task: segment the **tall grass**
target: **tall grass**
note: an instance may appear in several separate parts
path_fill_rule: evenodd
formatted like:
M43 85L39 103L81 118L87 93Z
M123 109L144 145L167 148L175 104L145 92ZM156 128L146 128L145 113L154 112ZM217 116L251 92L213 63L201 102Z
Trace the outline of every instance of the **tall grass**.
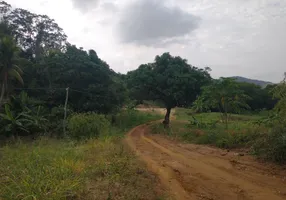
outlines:
M74 197L77 197L80 192L83 188L85 173L85 164L83 158L84 152L76 148L72 143L61 141L57 141L49 139L43 139L32 143L26 144L19 142L17 144L6 146L1 149L0 176L0 194L3 199L11 200L24 199L62 199Z
M247 147L251 147L255 143L256 139L260 137L265 132L265 128L261 126L255 125L255 121L262 117L255 115L239 115L235 114L231 115L229 123L229 127L226 131L225 126L220 117L220 113L202 113L198 114L194 113L189 109L177 108L175 113L178 121L173 121L169 129L165 130L161 124L156 124L152 125L152 129L153 133L163 133L163 134L178 138L184 141L193 143L202 144L209 144L217 146L217 147L231 149L229 148Z
M131 110L127 110L123 111L116 115L115 120L113 124L116 127L124 131L141 124L151 121L157 120L162 118L162 116L156 113L142 112L135 110L129 109Z
M68 135L73 138L77 139L81 139L98 138L98 137L108 135L108 133L110 129L110 122L106 119L104 115L102 115L94 113L76 113L78 114L74 114L69 118L68 127Z
M136 111L125 111L122 113L118 114L114 126L109 128L109 137L106 137L106 133L96 132L95 136L99 135L99 139L90 138L90 134L86 139L81 141L65 140L59 140L48 138L44 138L31 142L26 142L20 141L16 143L6 145L0 148L0 199L11 200L60 200L71 199L75 200L80 199L86 200L97 199L158 199L158 193L155 188L158 182L155 176L151 174L146 170L144 165L138 161L133 153L124 145L119 137L127 130L141 123L156 119L161 116L147 114ZM91 120L87 123L93 123Z

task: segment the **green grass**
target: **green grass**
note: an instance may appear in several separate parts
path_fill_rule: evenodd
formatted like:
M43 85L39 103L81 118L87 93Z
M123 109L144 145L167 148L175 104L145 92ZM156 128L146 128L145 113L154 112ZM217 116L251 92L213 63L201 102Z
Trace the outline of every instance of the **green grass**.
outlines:
M119 123L110 129L111 131L109 136L100 137L100 139L90 139L86 141L59 140L48 138L42 138L36 141L30 142L19 141L8 144L0 148L0 199L11 200L62 200L81 199L85 200L98 199L158 199L162 197L163 193L157 191L158 181L156 177L148 172L143 164L137 160L136 156L123 144L121 136L125 133L124 131L140 123L144 123L151 120L157 119L160 116L131 111L133 113L122 113L118 115L122 119L131 121Z
M176 120L171 122L170 128L166 130L161 124L152 125L152 132L155 133L163 133L163 134L178 138L186 142L201 144L209 144L214 145L221 148L228 148L251 147L256 140L261 134L266 132L265 128L257 125L253 123L262 117L258 115L239 115L235 114L231 115L228 127L226 130L225 124L221 121L220 113L210 113L190 114L193 112L189 109L177 108L175 113L176 117ZM197 121L195 124L194 122L193 116Z
M125 110L116 115L115 121L114 124L115 127L125 132L133 127L137 126L144 123L152 121L161 119L162 117L162 116L155 112L152 113L148 112L142 112L135 110Z
M193 117L203 126L205 125L206 127L199 127L197 128L205 129L209 129L224 130L226 125L222 122L221 118L221 114L216 112L204 113L198 113L200 114L194 113L191 109L177 108L175 113L176 117L177 120L182 121L187 121L191 122L194 121ZM230 116L230 120L228 125L228 129L233 130L244 130L252 126L254 122L262 118L264 116L251 114L246 115L232 114Z
M221 114L217 112L201 113L195 113L191 110L193 109L181 108L176 108L175 114L177 120L190 120L192 119L192 115L201 120L208 122L221 119ZM264 116L266 115L264 113L263 115L257 114L240 115L238 114L231 114L231 117L233 120L240 121L257 120Z
M69 142L46 139L43 139L32 143L24 144L21 142L1 148L0 179L0 194L3 199L59 199L63 199L66 197L76 197L84 189L85 173L84 152Z

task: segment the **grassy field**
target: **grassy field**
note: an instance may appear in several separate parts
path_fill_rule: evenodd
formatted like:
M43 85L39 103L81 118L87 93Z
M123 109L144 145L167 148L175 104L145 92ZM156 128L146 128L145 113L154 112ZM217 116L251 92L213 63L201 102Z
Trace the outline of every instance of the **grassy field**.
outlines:
M127 130L139 124L152 120L158 119L159 115L154 115L132 111L127 111L119 114L115 124L109 136L102 137L99 139L90 139L86 141L63 140L47 138L42 138L32 142L27 142L19 141L10 143L0 148L0 199L11 200L50 200L73 199L98 199L102 200L111 199L163 199L164 194L157 187L159 183L155 176L147 171L144 164L138 161L134 154L123 144L122 137Z
M220 113L208 113L192 114L192 111L189 109L180 108L176 108L175 114L176 120L172 121L171 125L169 130L165 130L161 124L154 124L152 127L153 133L163 133L181 140L188 142L200 144L209 144L217 146L223 148L231 148L250 147L259 135L265 133L266 129L262 126L256 124L257 120L261 119L262 116L256 115L237 115L235 114L231 115L227 130L225 125L221 119Z

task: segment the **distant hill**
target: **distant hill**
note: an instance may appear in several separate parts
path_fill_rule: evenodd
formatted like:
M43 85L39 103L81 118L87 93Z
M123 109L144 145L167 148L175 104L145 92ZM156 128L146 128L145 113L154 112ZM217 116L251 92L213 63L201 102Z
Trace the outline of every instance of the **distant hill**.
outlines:
M270 84L274 84L271 82L270 82L259 80L251 79L243 77L238 76L234 76L229 78L233 78L235 79L239 82L253 83L254 84L258 85L262 87L265 87Z

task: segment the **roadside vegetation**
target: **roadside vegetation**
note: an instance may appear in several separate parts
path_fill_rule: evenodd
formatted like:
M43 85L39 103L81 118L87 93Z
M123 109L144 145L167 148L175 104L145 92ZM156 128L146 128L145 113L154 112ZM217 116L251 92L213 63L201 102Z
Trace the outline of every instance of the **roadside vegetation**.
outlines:
M225 123L221 119L220 113L213 112L211 113L204 113L196 114L193 110L189 109L181 109L176 109L176 114L177 120L173 121L171 125L169 130L164 129L161 124L156 124L151 127L154 133L163 133L184 141L189 142L200 144L209 144L217 146L217 147L229 149L245 147L250 147L253 142L255 138L259 137L259 133L266 130L265 128L260 126L256 124L257 120L262 118L258 115L233 115L229 117L228 125L228 129L225 128Z
M76 114L72 115L69 121L69 137L64 139L51 138L46 136L33 140L26 141L22 139L16 139L7 141L0 149L1 160L0 165L0 197L7 200L26 199L117 199L144 199L146 196L149 199L157 199L164 196L158 187L159 183L155 176L149 173L146 169L144 164L138 161L134 154L124 145L122 138L128 129L139 124L160 118L161 116L154 114L143 113L132 110L120 112L116 117L124 118L124 121L118 121L112 126L110 121L101 115L92 113L86 114Z
M152 126L154 133L165 133L188 142L215 145L222 148L250 148L252 153L269 160L281 163L286 163L286 125L285 80L280 83L262 88L253 84L240 83L228 78L213 79L210 74L211 69L207 66L203 69L193 66L185 59L167 52L156 56L153 62L140 65L137 69L124 74L114 72L105 61L101 59L93 49L87 51L68 42L63 29L52 19L45 15L40 15L21 8L14 8L4 1L0 1L0 170L0 199L14 200L105 199L161 199L165 197L156 178L150 173L146 171L145 167L124 144L124 135L135 126L163 118L163 124ZM175 107L177 121L172 121L171 113ZM160 107L164 114L156 113L151 107Z
M285 120L285 98L286 90L285 79L272 89L273 98L278 101L273 110L268 111L264 110L257 112L249 112L250 107L245 103L245 99L250 98L242 93L244 91L236 91L238 84L234 82L231 83L233 87L229 87L229 80L222 79L220 84L226 84L225 88L219 85L217 89L215 84L204 88L201 96L194 102L193 107L189 109L183 108L177 108L175 113L176 118L169 129L165 129L161 124L154 124L151 128L153 133L162 133L186 142L214 145L220 148L230 149L241 148L246 149L248 153L252 154L260 158L283 164L286 162L286 150L285 130L286 125ZM243 94L242 98L239 97L238 93ZM221 112L211 112L217 110Z

